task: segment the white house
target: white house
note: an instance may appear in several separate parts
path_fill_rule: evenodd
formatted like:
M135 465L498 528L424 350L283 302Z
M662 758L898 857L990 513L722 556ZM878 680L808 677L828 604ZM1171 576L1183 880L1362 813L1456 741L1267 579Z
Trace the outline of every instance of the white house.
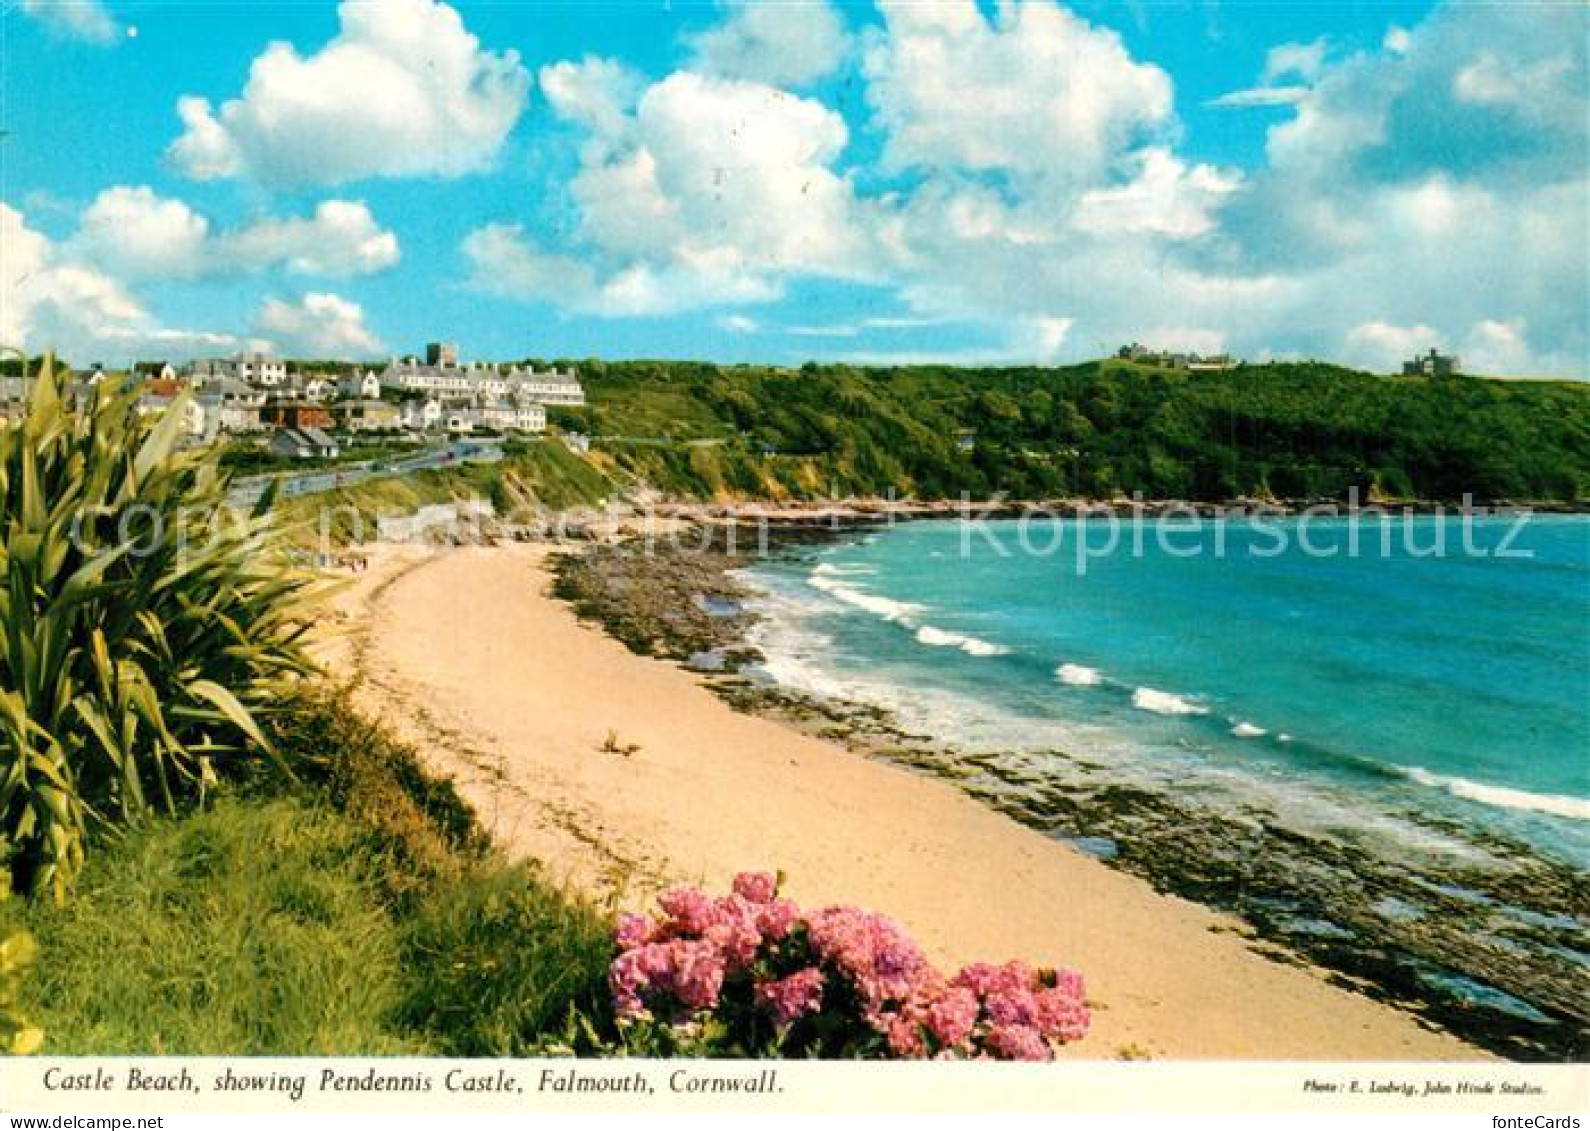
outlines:
M581 406L585 404L585 397L582 386L573 370L559 370L555 368L540 372L531 369L514 369L509 375L514 384L514 393L545 405Z
M494 366L477 364L464 367L442 364L423 364L411 358L400 361L395 358L379 376L379 389L403 393L419 393L449 399L473 399L484 402L495 402L507 397L547 405L584 405L585 399L582 386L573 370L550 370L538 372L531 368L512 367L505 373Z
M260 411L267 401L267 393L236 379L228 377L221 379L209 378L202 388L198 389L196 399L205 409L207 431L211 436L218 432L241 433L257 431L262 427Z
M442 419L443 411L441 403L432 397L427 399L410 401L404 404L401 411L401 423L404 428L417 431L428 431L437 427Z
M306 428L302 429L282 429L272 438L269 447L273 454L299 459L318 458L335 459L340 451L335 441L318 429Z
M545 430L546 424L545 408L541 405L533 403L516 403L504 400L477 409L477 419L480 424L500 431L541 432Z
M285 385L288 379L287 368L285 362L257 352L239 354L233 362L233 377L264 388L276 388Z
M201 388L216 381L230 379L242 381L263 388L277 388L287 385L288 377L286 363L259 352L239 353L233 358L197 359L188 365L187 372L195 388Z
M308 401L318 403L323 402L330 398L335 388L334 384L327 378L321 375L312 375L301 378L298 382L298 393L301 398Z
M354 372L345 375L337 382L337 395L344 399L367 401L380 399L381 390L381 379L371 370L366 370L362 373Z
M412 359L393 360L380 375L379 386L382 391L434 394L464 398L472 395L473 389L469 370L422 364Z

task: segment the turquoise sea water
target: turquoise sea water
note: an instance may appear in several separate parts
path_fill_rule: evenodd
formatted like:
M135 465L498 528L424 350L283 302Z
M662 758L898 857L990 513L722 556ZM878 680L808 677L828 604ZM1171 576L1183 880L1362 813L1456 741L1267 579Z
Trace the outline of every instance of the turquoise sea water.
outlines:
M907 524L748 571L766 617L757 638L772 678L805 690L871 701L893 709L905 724L966 749L1068 753L1138 782L1159 785L1219 806L1261 805L1283 820L1416 851L1459 855L1469 849L1441 831L1452 824L1501 833L1582 868L1590 864L1590 523L1578 516L1480 519L1420 517L1385 524L1345 519L1181 522L1161 539L1151 523L1136 542L1130 526L1078 521Z

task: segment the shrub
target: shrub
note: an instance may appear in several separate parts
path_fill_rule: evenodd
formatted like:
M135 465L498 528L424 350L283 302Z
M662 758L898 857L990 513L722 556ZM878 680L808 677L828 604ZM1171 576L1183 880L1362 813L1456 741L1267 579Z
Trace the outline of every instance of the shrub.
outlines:
M151 422L140 415L137 393L117 382L105 382L69 405L66 376L44 361L20 424L0 429L0 841L17 886L61 900L82 862L88 833L138 820L152 808L170 812L206 787L223 760L269 748L256 720L281 700L283 683L306 670L294 601L305 583L279 558L265 514L239 515L229 510L217 453L178 450L184 405Z
M1056 1046L1082 1038L1090 1022L1081 977L1072 971L1035 970L1024 963L974 964L946 979L892 920L848 906L805 912L778 895L775 877L747 872L736 878L732 894L716 899L694 889L675 889L660 897L661 917L624 916L617 929L618 955L608 972L614 1010L629 1048L663 1055L875 1057L970 1057L1008 1059L1050 1059Z

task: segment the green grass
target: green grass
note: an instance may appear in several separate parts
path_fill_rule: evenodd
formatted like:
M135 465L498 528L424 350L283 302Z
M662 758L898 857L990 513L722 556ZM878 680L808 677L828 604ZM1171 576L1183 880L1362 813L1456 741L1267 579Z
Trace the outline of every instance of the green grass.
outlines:
M41 955L24 987L21 1011L46 1031L44 1051L55 1054L337 1054L423 1052L422 1040L403 1037L387 1024L402 997L402 934L378 898L379 858L351 822L291 799L248 803L229 801L186 819L158 821L92 856L70 903L61 908L34 908L29 923Z
M570 451L560 440L547 438L530 441L510 441L505 447L506 458L501 465L501 485L493 500L501 512L511 514L517 505L529 500L552 511L598 504L614 495L618 484L597 466Z
M300 767L296 784L261 766L204 811L151 822L95 848L69 903L0 902L0 931L23 925L39 942L39 958L22 979L16 1011L45 1031L45 1054L366 1054L521 1055L565 1043L575 1016L589 1018L589 1028L606 1032L604 977L611 950L611 924L604 915L544 879L533 865L510 864L494 854L472 813L447 784L427 776L411 751L330 697L307 699L276 725L275 739Z
M605 977L611 954L611 924L589 908L572 906L555 891L518 869L474 871L464 882L442 887L416 909L407 926L408 960L429 973L413 982L402 1008L402 1020L413 1030L427 1034L441 1053L456 1056L525 1056L561 1042L573 1011L586 1018L600 1017L606 1009Z

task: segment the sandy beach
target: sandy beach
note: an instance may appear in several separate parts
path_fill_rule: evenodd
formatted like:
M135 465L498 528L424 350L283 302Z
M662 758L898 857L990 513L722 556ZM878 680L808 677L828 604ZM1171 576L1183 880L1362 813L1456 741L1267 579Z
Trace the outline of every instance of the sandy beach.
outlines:
M736 713L680 667L633 654L550 596L545 546L512 545L436 552L415 548L379 548L368 571L334 597L320 654L334 677L355 683L357 704L419 747L432 770L455 780L507 852L540 860L552 874L601 900L636 909L668 883L697 882L722 890L737 870L783 870L789 894L804 903L852 902L884 911L903 923L943 965L1016 957L1082 971L1094 1006L1093 1030L1069 1056L1253 1059L1477 1059L1486 1054L1391 1008L1329 983L1320 972L1260 955L1236 920L1170 896L982 806L946 783L861 757L770 721Z

